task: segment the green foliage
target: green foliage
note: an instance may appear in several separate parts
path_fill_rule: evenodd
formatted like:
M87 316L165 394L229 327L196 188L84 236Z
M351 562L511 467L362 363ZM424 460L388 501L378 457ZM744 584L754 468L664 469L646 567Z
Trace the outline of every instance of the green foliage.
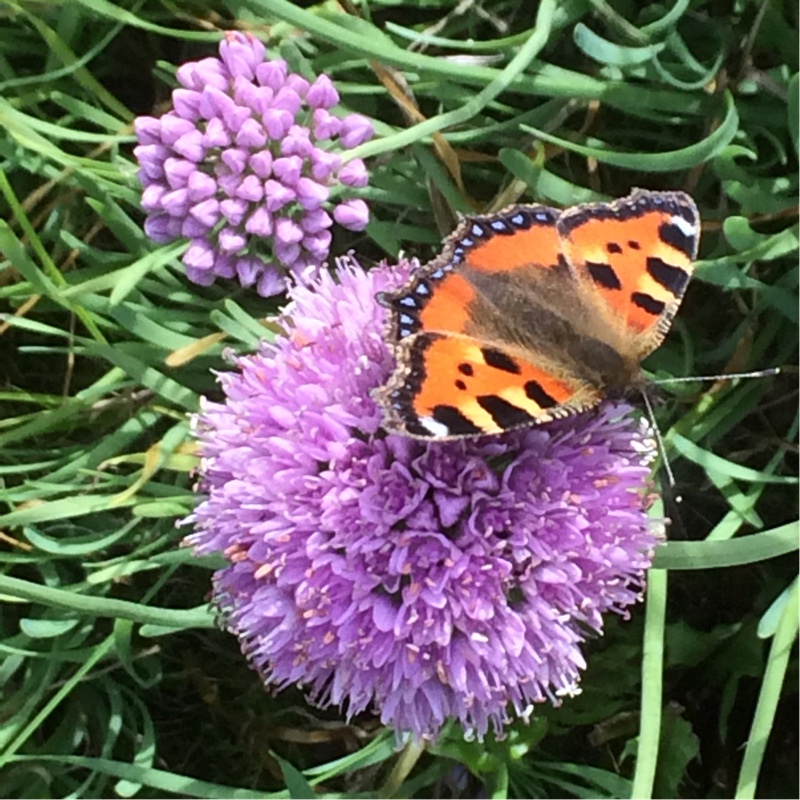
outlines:
M796 4L781 0L695 0L454 3L449 0L361 0L357 2L90 0L48 3L11 0L0 14L0 476L0 687L0 795L12 797L197 797L422 796L561 797L796 796L797 544L796 458L798 72ZM212 370L224 368L223 349L250 350L275 333L268 320L281 306L232 285L202 289L186 283L179 260L184 244L156 247L143 236L131 123L136 114L161 113L176 64L211 53L227 28L251 29L303 71L326 72L337 82L346 105L375 119L377 136L357 153L370 158L372 222L365 234L335 241L337 254L355 247L365 264L403 252L429 257L457 214L533 200L563 205L626 194L632 186L686 189L697 199L704 223L701 259L673 332L647 365L657 377L781 366L781 376L747 382L676 384L657 414L683 501L651 575L645 610L626 622L610 620L606 636L590 644L582 695L534 710L531 726L514 723L503 741L469 742L451 728L434 747L395 751L393 739L367 715L346 724L338 710L313 710L296 690L268 696L205 605L214 559L195 559L180 547L175 521L191 511L194 458L186 415L216 391ZM404 85L420 116L409 122L374 68L379 63Z

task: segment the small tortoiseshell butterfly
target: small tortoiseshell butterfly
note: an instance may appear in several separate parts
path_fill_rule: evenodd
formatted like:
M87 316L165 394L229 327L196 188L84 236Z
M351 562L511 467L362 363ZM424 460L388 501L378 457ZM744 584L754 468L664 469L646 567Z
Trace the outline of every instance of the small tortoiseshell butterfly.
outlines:
M384 409L384 428L416 437L442 439L496 433L573 414L591 408L605 398L622 398L642 389L645 382L639 362L659 346L670 327L692 273L699 240L699 215L694 202L686 193L636 190L629 196L610 203L583 204L561 211L542 205L516 205L497 214L467 217L445 241L442 254L417 271L403 288L377 297L390 311L387 336L396 358L396 370L375 395Z

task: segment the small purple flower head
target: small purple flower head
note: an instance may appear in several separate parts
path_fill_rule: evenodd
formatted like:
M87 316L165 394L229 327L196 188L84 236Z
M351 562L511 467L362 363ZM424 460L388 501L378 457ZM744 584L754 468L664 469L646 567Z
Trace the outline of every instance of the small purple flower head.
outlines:
M385 311L374 299L376 292L394 289L408 276L410 265L366 271L343 259L337 277L323 271L310 285L295 284L281 329L288 331L256 354L237 358L234 371L220 375L224 402L205 401L194 422L202 456L199 488L206 496L189 519L195 530L186 540L198 554L222 553L229 563L214 576L214 597L225 623L265 681L277 687L304 684L314 702L344 706L349 716L374 708L384 723L416 737L435 738L448 719L456 719L472 736L483 737L491 727L499 734L512 715L527 718L533 705L575 691L584 662L580 645L589 631L602 632L605 611L622 612L639 598L660 527L646 516L653 442L625 405L606 403L597 411L500 436L430 443L384 432L373 392L390 374L393 359L384 339Z
M268 59L264 45L249 34L228 32L220 45L219 56L185 64L176 71L180 87L173 92L173 109L159 119L139 116L134 127L139 143L135 150L143 190L142 205L146 212L145 233L160 244L183 235L193 240L183 258L189 279L208 286L217 277L236 277L245 285L254 285L263 297L284 291L287 275L312 277L328 258L331 236L316 235L336 222L352 230L363 230L369 218L367 204L352 196L369 181L365 165L357 158L343 165L342 153L372 137L372 124L360 114L334 115L340 96L325 74L311 81L290 72L284 60ZM310 235L293 241L274 237L277 216Z

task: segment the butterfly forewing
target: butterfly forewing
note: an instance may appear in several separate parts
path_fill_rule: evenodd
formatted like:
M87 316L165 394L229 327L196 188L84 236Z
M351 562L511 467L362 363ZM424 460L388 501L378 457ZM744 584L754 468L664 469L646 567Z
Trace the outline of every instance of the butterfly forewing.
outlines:
M558 266L561 252L560 240L555 226L559 212L546 206L533 205L511 207L497 215L466 217L446 240L441 254L423 267L398 291L379 294L379 300L390 309L388 335L389 341L398 341L419 331L434 331L442 333L467 333L474 311L477 292L468 275L476 273L501 277L535 263L545 269Z
M634 338L633 349L640 360L660 344L669 328L683 296L692 273L698 245L700 228L698 212L693 200L683 192L656 193L638 190L628 197L612 203L580 206L567 210L559 217L557 228L562 240L563 252L578 274L604 301L610 322L623 327L629 337Z

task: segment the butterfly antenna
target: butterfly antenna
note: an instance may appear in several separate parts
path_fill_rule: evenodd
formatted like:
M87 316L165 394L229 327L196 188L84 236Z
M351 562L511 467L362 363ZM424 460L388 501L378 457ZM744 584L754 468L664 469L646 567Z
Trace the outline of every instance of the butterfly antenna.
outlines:
M668 483L669 489L675 489L675 480L667 454L665 445L655 418L654 410L647 391L643 389L642 394L647 412L651 422L654 432L658 450L661 456ZM680 502L680 497L676 495L675 502Z
M698 381L717 380L732 380L740 378L760 378L773 376L780 373L780 368L769 368L769 369L740 373L733 373L699 376L677 377L651 380L651 383L656 384L678 383Z

